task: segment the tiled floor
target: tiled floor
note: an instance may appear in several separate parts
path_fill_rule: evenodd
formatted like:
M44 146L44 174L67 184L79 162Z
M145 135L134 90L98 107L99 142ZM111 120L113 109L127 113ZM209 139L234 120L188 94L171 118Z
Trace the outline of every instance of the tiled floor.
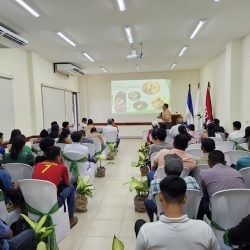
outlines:
M140 176L140 171L131 167L131 162L137 159L137 152L140 146L141 140L131 139L123 139L121 142L119 151L114 164L107 167L106 173L106 177L102 178L96 178L94 183L95 189L93 198L89 198L88 208L88 212L81 214L80 213L76 214L79 220L77 225L72 229L70 233L59 245L60 250L112 250L112 241L114 234L125 244L125 250L133 250L135 246L134 224L137 219L141 218L147 220L147 215L134 212L134 207L133 200L135 193L130 193L127 185L122 185L129 180L131 176Z

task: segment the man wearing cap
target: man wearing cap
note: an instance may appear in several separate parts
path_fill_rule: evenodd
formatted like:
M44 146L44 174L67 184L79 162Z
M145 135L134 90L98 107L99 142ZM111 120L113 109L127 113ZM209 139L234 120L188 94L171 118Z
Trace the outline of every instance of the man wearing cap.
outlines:
M157 213L157 207L155 201L155 197L160 191L160 183L162 179L156 179L152 181L151 180L150 191L150 200L149 198L145 199L144 203L149 217L151 222L153 221L154 212L156 215ZM164 157L165 163L164 169L165 171L166 176L174 175L179 176L180 176L182 171L183 171L183 162L181 158L176 154L169 154ZM190 176L189 176L182 178L186 181L187 189L195 189L200 190L199 186L194 178Z

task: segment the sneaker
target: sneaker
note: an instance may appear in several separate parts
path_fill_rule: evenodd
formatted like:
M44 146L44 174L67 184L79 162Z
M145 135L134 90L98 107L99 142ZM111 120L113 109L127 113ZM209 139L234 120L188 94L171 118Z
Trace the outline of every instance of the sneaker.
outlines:
M74 216L70 218L70 228L73 228L78 222L78 218Z

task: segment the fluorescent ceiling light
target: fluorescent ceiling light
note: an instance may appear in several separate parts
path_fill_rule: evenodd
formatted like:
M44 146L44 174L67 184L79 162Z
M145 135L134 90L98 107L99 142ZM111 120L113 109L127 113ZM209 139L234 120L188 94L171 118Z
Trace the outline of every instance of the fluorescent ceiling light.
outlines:
M220 0L212 0L216 3L220 2Z
M172 63L171 69L174 69L177 65L175 62L173 65Z
M179 57L183 56L183 55L186 51L188 48L187 46L184 46L180 52L179 55Z
M22 0L14 0L20 5L31 14L36 17L39 17L40 16L39 13L38 13L26 3Z
M199 32L205 24L207 20L208 19L202 19L202 21L201 19L192 33L190 37L190 39L194 39L195 37Z
M129 43L132 44L133 44L134 40L133 39L132 30L130 26L125 26L125 30L127 37Z
M58 35L64 40L68 43L73 46L76 46L76 44L67 37L61 32L57 32L57 36Z
M124 0L117 0L117 4L120 11L122 12L126 10L126 8Z
M106 68L102 67L99 68L104 72L107 73L108 71Z
M88 54L89 53L84 52L83 55L92 62L96 61Z

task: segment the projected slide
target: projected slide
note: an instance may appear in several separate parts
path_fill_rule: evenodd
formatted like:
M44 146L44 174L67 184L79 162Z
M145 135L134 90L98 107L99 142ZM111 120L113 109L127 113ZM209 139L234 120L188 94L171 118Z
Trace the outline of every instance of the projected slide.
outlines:
M150 114L159 113L164 102L170 104L170 87L171 81L164 79L156 79L154 80L133 80L113 81L111 82L112 100L112 113L117 114Z

